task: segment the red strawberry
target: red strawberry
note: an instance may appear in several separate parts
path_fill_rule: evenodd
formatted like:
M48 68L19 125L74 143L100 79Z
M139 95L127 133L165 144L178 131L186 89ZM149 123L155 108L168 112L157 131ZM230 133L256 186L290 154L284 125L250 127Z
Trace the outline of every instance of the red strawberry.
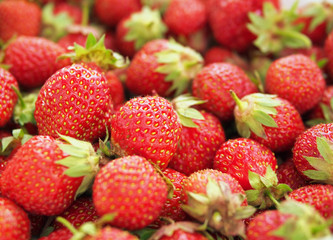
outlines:
M36 104L35 117L37 123L39 134L44 134L57 137L57 132L80 139L92 141L104 136L106 131L106 126L111 120L112 105L111 98L111 91L108 82L103 74L97 71L79 64L75 64L63 68L49 78L40 91Z
M74 43L75 43L79 45L84 46L86 42L87 36L79 32L80 33L70 33L63 37L59 39L58 44L60 46L64 48L65 49L69 49L67 48L74 45Z
M0 127L3 127L8 123L12 116L14 108L18 98L16 92L11 88L14 87L18 89L18 84L15 78L11 73L4 69L0 67L0 81L1 85L0 94L0 103L1 101L0 110Z
M105 73L105 77L109 85L111 93L112 100L115 110L117 110L119 109L121 105L123 105L125 98L124 88L121 81L120 80L112 71L108 71Z
M167 186L160 175L157 173L153 167L145 158L137 156L129 156L127 157L119 158L102 167L100 171L97 175L93 187L93 200L98 214L101 216L108 213L116 213L115 218L111 221L111 225L132 230L142 228L150 224L158 217L167 198Z
M15 35L22 36L20 35L31 36L36 36L39 34L41 21L41 10L39 6L35 3L27 1L2 1L0 4L0 37L3 41L7 41Z
M95 11L98 18L100 20L105 24L111 27L116 25L117 24L124 18L128 16L132 13L140 10L141 7L140 0L96 0L95 3Z
M157 232L152 235L150 239L159 240L178 240L182 239L187 240L209 240L204 235L199 233L195 231L200 229L199 228L199 224L192 222L176 222L174 223L169 224L171 225L164 226L157 231Z
M227 63L213 63L203 68L197 75L193 81L192 90L195 97L208 101L202 105L203 108L213 113L224 121L231 120L233 117L233 110L236 104L232 99L229 91L232 90L240 97L256 92L257 90L255 85L238 66Z
M70 4L66 2L62 2L64 3L56 3L54 7L54 12L56 15L61 13L65 13L70 16L73 20L73 23L77 24L81 24L82 20L82 12L80 8L74 5Z
M136 53L127 71L126 86L133 94L142 95L152 94L154 92L161 96L168 96L173 93L176 95L183 93L189 86L190 82L201 68L202 58L197 52L187 47L185 47L174 41L163 39L151 41L144 45L142 49Z
M320 69L310 58L303 55L295 54L275 60L271 65L268 70L265 82L265 90L267 93L276 94L280 97L287 100L302 114L314 107L319 102L323 95L325 88L325 80Z
M225 134L221 124L218 119L213 114L202 111L201 112L205 120L198 120L196 119L192 121L199 127L194 128L192 127L183 127L181 134L180 139L177 150L174 156L170 162L169 167L174 169L184 174L189 175L194 172L208 168L212 168L214 159L216 152L220 146L225 140Z
M207 21L207 16L205 4L200 0L172 0L168 6L164 15L164 20L168 28L173 34L186 36L196 32L203 28Z
M0 197L0 238L4 240L16 239L29 240L30 238L30 222L28 217L26 213L18 206L10 200L6 198Z
M43 85L47 79L59 69L68 64L64 61L58 61L57 58L66 51L64 49L55 43L44 38L36 37L25 37L23 36L16 39L8 45L5 51L5 56L4 63L11 66L10 71L15 77L20 85L26 88L34 88Z
M170 102L161 97L155 96L149 96L134 98L126 102L113 117L111 121L111 143L116 148L116 152L123 156L136 154L144 157L155 164L157 164L161 169L165 169L176 151L178 142L181 134L182 126L176 112Z
M61 229L56 230L51 233L47 236L39 238L39 240L70 240L72 238L73 234L69 229L65 228L61 228Z
M112 239L123 240L137 240L139 239L135 236L126 231L119 229L113 227L107 226L98 231L98 232L96 235L92 236L88 236L83 239L86 240L108 240Z
M294 145L293 150L293 160L296 167L298 171L308 179L312 179L316 181L328 183L333 183L333 177L332 170L333 166L331 156L333 153L332 140L333 142L333 123L329 123L327 124L320 124L310 128L301 134L297 139Z
M194 233L187 232L183 230L177 230L170 236L164 236L158 239L163 240L174 240L179 239L196 240L207 240L208 238L199 233L194 232Z
M328 59L327 68L326 68L328 73L331 78L333 77L333 30L328 36L325 41L324 47L327 58Z

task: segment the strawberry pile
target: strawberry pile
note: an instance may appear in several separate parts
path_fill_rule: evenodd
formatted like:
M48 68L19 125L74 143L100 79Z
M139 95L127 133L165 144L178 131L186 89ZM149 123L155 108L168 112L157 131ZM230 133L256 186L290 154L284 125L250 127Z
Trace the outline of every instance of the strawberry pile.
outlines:
M327 2L310 4L300 7L296 3L289 9L282 8L277 0L10 0L2 0L0 7L0 240L31 239L54 240L160 240L200 239L298 240L333 239L333 5Z

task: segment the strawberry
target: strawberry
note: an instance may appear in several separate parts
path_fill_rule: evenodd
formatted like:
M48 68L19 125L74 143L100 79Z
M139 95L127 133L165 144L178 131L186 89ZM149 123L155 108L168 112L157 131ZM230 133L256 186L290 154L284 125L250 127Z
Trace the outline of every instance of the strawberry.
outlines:
M71 231L69 229L65 228L61 228L61 229L56 230L51 233L47 236L45 236L38 239L40 240L70 240L73 235Z
M101 216L108 213L117 213L111 223L114 226L131 230L143 228L151 223L158 217L167 198L167 185L149 162L145 158L133 155L127 157L119 158L110 162L102 168L97 175L93 187L93 201L98 214Z
M110 124L112 110L111 91L108 82L103 74L86 66L78 64L74 64L63 68L49 78L40 91L38 98L36 102L35 117L37 123L39 134L44 134L57 137L57 132L83 140L92 141L104 136L106 129L106 125Z
M310 58L303 55L295 54L275 60L271 65L268 70L265 82L265 91L271 94L275 94L282 98L287 100L302 114L314 107L319 102L323 95L325 88L325 80L320 69Z
M30 238L30 222L28 217L26 213L18 206L12 201L4 197L0 197L0 238L6 240L12 239L16 239L29 240Z
M204 27L207 21L207 16L205 4L200 0L172 0L168 6L164 14L164 21L168 27L169 31L176 35L181 35L186 36L196 32Z
M0 80L1 84L0 95L0 103L1 101L0 110L1 114L0 115L0 127L3 127L8 123L12 116L15 105L18 99L18 98L15 92L12 88L13 87L18 88L18 84L16 79L15 78L11 73L4 69L0 67Z
M142 48L143 45L151 40L163 38L165 33L167 29L161 18L160 14L158 10L152 10L148 7L144 7L140 12L133 13L128 17L122 20L117 26L116 33L116 37L117 49L123 54L132 58L137 51Z
M292 104L290 104L287 100L280 98L275 95L263 94L260 93L250 94L242 98L241 101L232 91L232 95L237 105L234 110L234 114L236 121L236 126L239 134L244 137L252 139L264 145L273 151L276 152L286 151L291 149L298 135L302 133L305 129L302 119L299 113Z
M333 30L327 37L325 41L324 47L328 61L327 64L327 71L330 77L332 78L333 76L333 69L332 71L333 63Z
M88 36L83 34L79 32L77 33L69 33L63 37L59 39L58 44L60 46L64 48L65 49L69 49L67 48L74 45L74 43L75 43L79 45L84 46L86 42L87 37Z
M327 86L325 89L324 94L320 102L309 112L309 116L310 120L307 123L311 126L318 125L316 124L323 123L329 123L333 121L333 106L331 103L333 96L333 86Z
M136 154L144 157L148 160L158 165L161 169L165 169L172 157L175 153L177 148L177 144L180 138L182 126L178 117L171 103L167 100L161 97L155 96L149 96L134 98L126 102L114 115L111 121L111 142L119 155L123 156Z
M333 153L332 143L333 139L333 123L329 123L327 124L319 124L312 127L307 130L298 136L292 150L293 152L293 160L296 167L299 172L308 179L311 179L320 182L329 183L333 183L332 164L331 156Z
M15 77L20 85L29 89L41 86L44 84L47 79L59 69L68 64L64 61L57 61L58 57L65 52L65 49L50 41L44 38L36 37L29 37L21 36L10 43L5 50L5 56L4 63L11 66L10 71Z
M125 97L124 88L121 81L120 80L112 71L108 71L105 73L105 77L109 85L111 93L112 100L115 110L118 110L123 103L124 103Z
M333 186L331 185L314 184L310 185L304 186L294 190L290 193L288 194L289 198L296 200L296 201L308 204L316 208L316 209L325 219L329 219L333 217Z
M141 7L140 0L96 0L94 6L97 17L100 21L107 25L111 27L116 25L124 18L128 16L132 13L140 10Z
M36 36L39 34L41 21L41 9L36 3L27 1L2 1L0 4L0 40L7 41L15 35L22 36L20 35L31 36Z
M216 152L220 146L225 140L225 134L221 124L216 116L210 113L204 111L200 111L204 118L204 120L198 120L196 119L192 121L199 127L194 128L192 127L183 127L181 134L180 139L177 150L170 162L169 167L174 169L184 174L189 175L194 172L208 168L212 168L214 159Z
M240 97L256 92L257 89L255 85L240 68L235 65L227 63L214 63L204 67L197 75L193 81L192 89L193 95L206 101L202 106L205 109L213 113L223 121L227 121L233 119L233 110L236 105L228 91L232 90Z
M143 95L151 94L154 92L163 97L172 95L170 94L178 95L184 92L189 86L190 82L201 68L202 59L201 55L190 48L183 46L172 40L161 39L159 40L154 40L147 43L136 53L127 71L126 86L132 94Z
M39 135L33 137L20 147L3 172L0 179L1 184L0 186L2 194L18 203L26 210L34 214L47 215L54 215L62 213L65 209L71 205L76 195L85 191L89 185L89 181L97 170L98 159L89 143L79 141L63 136L61 137L75 145L63 144L51 137ZM68 155L71 151L75 152L76 156ZM85 175L85 183L81 184Z
M67 3L68 2L65 2L61 3L56 3L54 6L54 14L66 13L68 15L73 19L73 23L77 24L81 24L82 20L82 12L80 8L74 5Z
M107 240L111 239L124 240L137 240L139 239L135 236L126 231L112 227L108 226L103 228L94 236L89 236L83 239L86 240Z

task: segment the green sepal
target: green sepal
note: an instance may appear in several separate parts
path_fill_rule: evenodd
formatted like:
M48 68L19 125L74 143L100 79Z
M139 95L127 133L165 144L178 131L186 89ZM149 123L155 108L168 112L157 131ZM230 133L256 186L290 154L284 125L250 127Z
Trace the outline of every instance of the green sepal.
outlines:
M311 47L311 40L305 35L301 33L302 28L303 27L294 23L298 16L296 10L297 12L297 0L289 10L284 10L278 11L271 2L265 2L263 6L263 16L259 16L256 12L250 12L249 15L250 23L246 25L248 29L258 37L253 43L264 53L278 53L286 47L293 48L307 48Z
M107 49L104 44L105 36L104 34L98 41L91 32L87 37L86 43L84 47L74 42L74 46L68 48L71 52L64 54L59 58L70 58L73 63L79 63L83 62L88 63L93 63L101 68L106 71L107 70L126 67L129 63L129 59L124 59L124 57L117 53L112 51L111 49Z
M1 151L0 155L3 155L8 156L11 152L16 146L19 142L22 145L27 142L31 137L32 139L32 135L28 134L24 128L20 129L16 129L12 130L12 136L5 137L1 139Z
M177 96L183 93L188 87L191 81L202 68L203 59L201 55L197 52L189 47L185 47L175 41L171 39L169 41L168 48L157 53L155 55L160 66L154 71L164 74L166 74L165 81L172 82L172 86L168 89L167 94L169 94L175 91L174 95Z
M166 26L163 22L161 18L160 12L157 10L151 10L148 6L144 6L140 12L133 13L127 21L123 24L128 30L125 36L125 41L134 41L134 45L136 50L138 50L146 43L150 41L155 39L159 39L163 38L167 30Z
M333 21L333 6L331 3L327 2L312 2L311 4L307 5L305 9L301 12L301 15L307 17L311 17L312 19L309 27L309 31L311 32L322 23L326 22L326 33L330 33L332 29Z
M193 106L205 103L206 101L195 97L189 94L184 94L175 98L172 102L175 109L182 125L186 127L198 127L193 121L193 119L201 120L205 120L202 114L196 109L191 107Z
M57 42L59 39L67 34L67 28L68 26L73 24L74 20L66 12L62 12L58 14L54 14L54 3L48 3L43 7L42 12L42 29L41 36L42 36L55 42Z
M276 107L281 105L281 101L277 99L276 95L267 94L259 93L250 94L246 96L241 99L239 99L235 93L231 90L230 92L232 96L236 103L236 106L234 110L234 114L236 122L237 131L242 137L249 138L252 132L263 139L267 137L263 126L270 127L278 127L275 121L272 116L276 115L277 113Z

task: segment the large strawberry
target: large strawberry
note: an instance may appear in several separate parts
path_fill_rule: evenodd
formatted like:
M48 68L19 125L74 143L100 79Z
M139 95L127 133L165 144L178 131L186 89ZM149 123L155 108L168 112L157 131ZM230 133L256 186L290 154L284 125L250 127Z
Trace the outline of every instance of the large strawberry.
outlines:
M15 78L11 73L4 69L0 67L0 81L1 85L0 92L0 103L1 101L0 110L0 127L4 126L8 123L12 116L14 108L18 98L13 88L12 87L18 88L18 84L16 79Z
M215 155L220 146L225 140L225 134L221 124L216 116L210 113L204 111L200 111L204 118L203 120L198 120L196 119L192 121L199 127L183 127L178 146L177 150L170 162L169 167L187 175L189 175L194 172L208 168L212 168Z
M193 81L192 89L193 95L206 101L202 106L205 109L213 113L221 119L225 121L233 119L233 112L235 105L236 105L231 96L229 91L232 90L241 97L257 91L256 87L247 76L244 71L235 65L227 63L212 63L212 64L205 66L197 75Z
M142 49L135 55L127 71L126 87L133 93L140 95L152 94L154 91L161 96L167 96L174 93L176 95L183 93L189 86L190 82L201 68L202 60L201 55L190 48L183 46L172 40L161 39L151 41L144 45Z
M93 187L93 199L97 212L101 216L110 213L116 214L111 223L114 226L133 230L142 228L150 224L158 217L167 198L167 186L163 179L150 163L143 157L133 155L127 157L119 158L110 162L102 168L96 177Z
M4 197L0 197L0 239L6 240L15 239L30 240L30 222L28 217L24 210L22 209L12 201Z
M36 3L27 1L6 1L2 1L0 4L0 40L7 41L15 35L36 36L39 34L41 22L41 9Z
M9 70L16 78L20 85L29 89L42 86L49 77L62 67L69 63L65 61L58 61L57 58L66 51L54 42L53 42L44 38L36 37L29 37L21 36L10 43L5 50L5 56L4 63L11 66Z
M271 94L275 94L287 100L302 114L314 107L319 102L323 95L326 84L320 69L310 58L303 55L295 54L275 60L271 65L268 70L265 82L265 91Z

